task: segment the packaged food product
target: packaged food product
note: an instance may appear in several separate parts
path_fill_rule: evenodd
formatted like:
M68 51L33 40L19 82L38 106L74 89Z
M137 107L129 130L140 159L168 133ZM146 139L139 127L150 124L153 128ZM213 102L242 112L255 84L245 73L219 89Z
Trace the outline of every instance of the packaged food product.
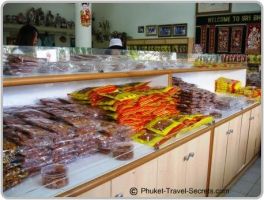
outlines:
M167 117L163 118L157 117L159 118L157 118L149 123L149 124L146 125L147 129L152 131L156 133L161 135L165 135L170 132L173 128L179 124L178 122L172 120Z
M115 144L114 144L112 152L113 157L118 160L127 160L132 159L134 155L133 148L133 144L129 142L119 142Z
M218 92L230 93L234 93L242 87L241 82L237 80L228 79L228 78L221 77L219 78L215 81L215 91Z
M42 183L44 186L50 189L57 189L61 188L65 186L69 183L69 181L67 173L68 170L66 166L62 164L53 164L45 166L41 169Z

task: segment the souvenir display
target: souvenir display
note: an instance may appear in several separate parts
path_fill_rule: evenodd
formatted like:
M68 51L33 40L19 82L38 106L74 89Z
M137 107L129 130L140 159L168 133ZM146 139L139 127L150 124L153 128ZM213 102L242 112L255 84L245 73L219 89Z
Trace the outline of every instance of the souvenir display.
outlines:
M229 48L229 27L219 27L218 30L218 40L217 49L217 53L227 53Z
M246 53L249 54L259 54L261 49L261 24L259 23L255 23L257 24L248 24L247 29L246 46Z
M246 63L247 61L247 55L243 54L221 54L221 61L227 63Z
M207 27L208 26L205 25L201 26L201 33L200 44L202 48L203 52L206 52L207 38Z
M231 33L231 40L230 49L230 53L242 53L242 46L243 40L242 42L243 32L243 26L234 26L233 28L232 26Z
M215 53L215 39L216 29L215 25L211 25L209 28L209 42L208 53Z

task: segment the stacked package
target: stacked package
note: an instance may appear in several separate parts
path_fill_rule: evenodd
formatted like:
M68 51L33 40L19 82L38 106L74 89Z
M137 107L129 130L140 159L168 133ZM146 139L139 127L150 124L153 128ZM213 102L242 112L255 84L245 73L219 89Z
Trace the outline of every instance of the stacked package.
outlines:
M216 92L225 93L230 93L236 95L242 95L252 99L259 100L260 100L261 94L261 89L253 86L249 86L243 87L241 86L241 82L237 80L233 80L226 78L220 77L222 78L217 79L216 82Z
M176 109L177 103L176 96L179 90L177 87L154 88L150 88L147 83L133 83L119 86L111 85L95 88L87 88L70 94L73 100L78 100L84 103L85 102L102 109L107 111L109 116L117 121L121 124L131 126L135 131L139 131L143 129L147 123L159 116L167 116L176 115L180 112Z
M236 80L229 79L227 78L222 77L218 78L215 82L215 90L216 92L225 93L236 93L236 91L242 88L241 83L240 81Z
M69 163L81 157L88 156L97 152L110 153L115 143L128 141L132 131L129 127L124 126L111 122L105 120L105 114L100 109L78 104L64 99L40 99L41 104L32 106L16 107L4 109L4 129L3 134L6 141L14 143L18 147L16 151L22 159L18 169L24 172L29 175L33 175L39 172L42 167L54 163ZM4 186L6 189L20 182L21 179L14 179L11 186L8 176L12 172L10 168L6 168L5 173L6 179ZM13 172L19 175L20 171Z
M5 139L4 138L3 145L3 189L5 190L14 186L21 182L22 180L28 176L28 173L24 170L22 168L22 164L24 159L23 156L19 155L17 151L17 145Z
M133 140L147 145L156 147L157 148L172 137L184 133L193 128L195 128L205 124L211 123L213 119L211 116L203 115L191 115L179 116L178 105L180 101L180 92L179 87L150 88L147 83L135 83L119 86L112 85L95 88L86 88L82 90L74 92L70 94L73 100L78 101L84 104L90 104L107 111L109 115L120 123L133 127L135 133L132 137Z
M16 75L31 74L35 72L38 72L38 69L47 62L47 60L42 58L36 58L31 56L23 55L10 55L6 56L3 63L4 69L3 73L5 74L3 75Z
M260 88L261 86L261 73L260 71L258 72L248 72L247 75L247 79L246 83L248 83L245 85L250 86L254 86Z
M244 87L237 91L237 94L245 96L251 99L255 99L255 100L259 101L261 97L261 89L257 87L253 86L247 86L245 87Z
M173 137L181 135L190 130L198 127L203 125L211 123L213 121L213 117L206 115L177 115L179 116L169 117L158 117L153 120L146 125L146 129L143 130L133 136L133 139L138 142L151 146L158 148L163 144Z
M214 105L216 96L215 94L211 92L197 87L193 84L192 84L185 82L179 78L175 77L173 77L173 85L177 86L180 88L180 92L178 95L179 100L178 103L178 109L183 113L190 114L201 113L205 111L208 107L212 107Z

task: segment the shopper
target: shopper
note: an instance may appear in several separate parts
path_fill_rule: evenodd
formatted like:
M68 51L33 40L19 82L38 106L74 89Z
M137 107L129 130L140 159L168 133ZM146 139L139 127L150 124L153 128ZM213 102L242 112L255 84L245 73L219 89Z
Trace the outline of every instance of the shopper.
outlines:
M121 39L119 38L112 38L110 41L108 51L107 49L106 54L115 55L120 55L122 51L123 50L124 50Z
M17 36L16 45L21 46L36 46L38 41L38 31L34 26L30 25L24 25L19 31L18 35Z
M39 33L37 29L33 26L28 24L29 25L24 25L19 31L16 41L16 45L19 46L19 47L14 50L13 53L16 54L23 54L31 50L32 52L32 46L36 46L38 43L38 37Z

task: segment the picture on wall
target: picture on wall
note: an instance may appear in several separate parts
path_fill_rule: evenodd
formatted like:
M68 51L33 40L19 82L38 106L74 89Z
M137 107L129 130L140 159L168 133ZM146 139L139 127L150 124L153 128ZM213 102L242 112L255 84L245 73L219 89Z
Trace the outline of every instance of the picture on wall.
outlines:
M177 24L173 25L173 34L171 35L176 36L186 36L187 34L187 24Z
M172 26L170 25L160 25L158 28L158 36L161 37L170 37L172 34Z
M144 26L138 26L138 33L144 33Z
M147 26L146 27L146 36L156 36L157 34L157 26L155 25L149 25Z
M230 13L231 11L231 3L197 3L196 6L196 15L212 14L219 13Z
M255 24L248 24L247 29L246 46L246 53L249 54L260 54L261 48L261 24L259 23Z
M217 52L220 53L226 53L228 52L229 44L229 27L219 27L218 30L218 39Z
M243 26L234 26L233 28L232 26L231 33L231 38L230 49L230 53L242 53L242 44L243 30Z

